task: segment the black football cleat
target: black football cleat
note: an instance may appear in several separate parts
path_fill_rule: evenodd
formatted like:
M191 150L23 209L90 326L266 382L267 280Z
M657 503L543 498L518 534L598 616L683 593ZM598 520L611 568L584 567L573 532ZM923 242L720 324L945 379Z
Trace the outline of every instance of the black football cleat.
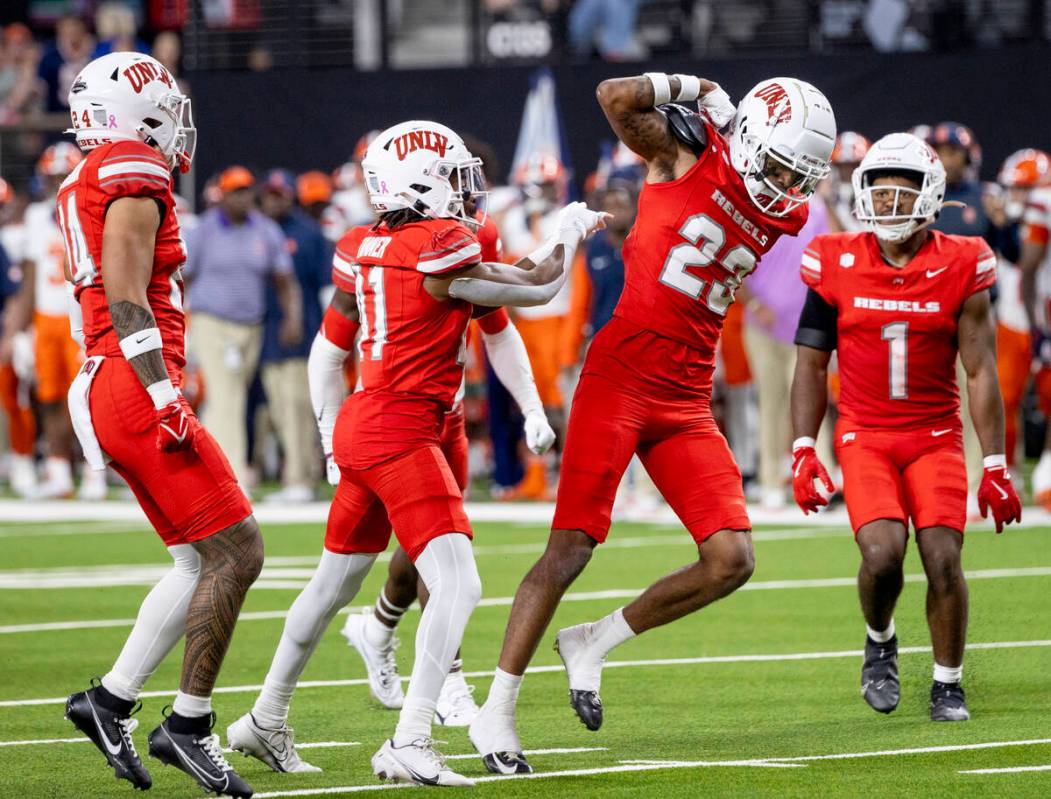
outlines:
M131 734L138 725L138 721L130 717L142 706L138 705L124 713L104 707L99 700L101 685L93 681L93 687L86 691L73 694L67 699L65 717L93 742L114 770L116 778L128 780L137 790L148 790L152 785L152 780L137 753Z
M510 751L502 751L484 755L482 759L486 768L490 773L503 775L522 774L529 774L534 772L523 753Z
M253 795L253 790L228 763L223 755L219 736L212 733L211 729L215 722L214 712L205 727L191 732L184 732L173 729L173 719L170 715L148 736L149 754L166 765L174 766L191 776L202 789L221 795L246 799Z
M571 690L569 692L571 705L582 723L591 731L599 730L603 722L603 706L598 691Z
M934 681L931 688L930 709L930 716L932 721L968 721L970 717L966 704L964 691L960 683L945 683Z
M861 693L866 702L875 710L882 713L889 713L896 709L900 700L900 686L897 662L897 639L895 634L887 642L879 643L866 636L865 653L861 678Z

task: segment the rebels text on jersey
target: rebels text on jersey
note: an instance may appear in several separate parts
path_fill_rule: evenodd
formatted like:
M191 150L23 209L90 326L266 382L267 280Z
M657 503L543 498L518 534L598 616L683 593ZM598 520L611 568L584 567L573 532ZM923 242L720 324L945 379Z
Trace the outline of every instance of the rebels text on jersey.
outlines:
M152 272L147 289L147 299L161 334L164 358L175 383L185 362L185 320L182 308L182 279L179 271L186 258L174 207L170 168L157 151L141 142L121 141L101 146L89 152L62 184L56 201L58 221L63 233L68 261L76 286L76 295L82 308L87 355L121 356L119 340L113 327L104 290L105 272L102 257L103 231L109 204L123 197L146 197L156 201L162 215L156 235Z
M712 364L723 320L737 288L781 235L796 235L807 220L805 204L781 218L765 215L750 201L740 175L731 167L727 142L707 123L707 147L687 173L671 182L645 184L639 197L637 219L624 245L625 286L613 316L696 349Z
M837 310L838 359L841 388L839 411L844 423L863 428L908 428L943 425L957 427L960 423L956 374L958 318L966 299L996 282L996 258L982 238L950 235L931 230L924 244L907 265L898 269L883 260L874 233L845 233L817 236L804 253L801 271L804 282Z

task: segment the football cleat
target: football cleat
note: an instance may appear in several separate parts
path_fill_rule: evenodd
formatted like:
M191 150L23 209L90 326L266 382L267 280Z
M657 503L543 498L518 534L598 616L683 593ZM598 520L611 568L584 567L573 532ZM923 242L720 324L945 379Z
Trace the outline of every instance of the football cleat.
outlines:
M227 728L227 740L229 748L260 760L276 772L291 773L321 772L321 769L304 761L299 757L293 741L293 730L286 725L276 729L267 729L258 724L251 713L247 713Z
M399 644L398 638L392 637L387 647L376 647L367 640L364 628L368 617L372 615L372 609L366 609L362 614L350 614L341 632L365 662L370 690L374 698L388 709L400 709L404 702L404 694L398 670L395 651Z
M488 704L479 709L469 729L469 737L475 748L482 757L483 764L489 772L503 775L532 773L532 768L524 755L515 727L515 720L513 712L504 712L493 710Z
M865 653L861 677L861 695L874 710L883 713L890 713L897 707L900 699L900 687L897 663L898 642L895 634L887 642L879 643L866 636Z
M138 727L138 720L107 709L98 703L98 684L85 691L71 695L66 702L65 717L90 739L103 754L118 779L127 779L136 789L147 790L152 786L152 779L137 753L131 734ZM139 705L131 713L137 712Z
M930 716L932 721L944 721L949 722L970 720L970 715L966 706L965 695L961 683L945 683L934 681L931 688L930 709Z
M473 698L474 686L467 684L462 671L456 670L449 673L444 682L435 708L435 719L439 724L449 727L468 727L478 714L479 709Z
M222 752L219 736L210 732L216 718L213 712L206 736L196 732L186 733L176 732L171 729L171 717L167 717L148 737L149 754L163 763L178 768L193 778L202 789L219 795L248 799L253 795L253 790L237 773L226 760Z
M373 756L371 762L375 775L382 780L387 780L397 783L410 783L428 786L455 787L470 787L474 785L474 781L453 771L446 766L445 758L434 748L434 741L428 738L422 738L402 747L396 747L391 739L387 740Z
M582 723L590 730L597 731L603 723L603 707L599 691L602 667L605 658L591 651L590 647L594 624L587 623L563 629L557 634L554 647L564 663L569 683L569 691L570 703Z

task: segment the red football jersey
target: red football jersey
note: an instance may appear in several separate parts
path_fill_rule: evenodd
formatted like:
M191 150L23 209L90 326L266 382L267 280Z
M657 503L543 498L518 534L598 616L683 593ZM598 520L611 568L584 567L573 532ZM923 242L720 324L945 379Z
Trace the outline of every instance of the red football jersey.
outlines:
M173 381L178 382L185 359L185 321L182 305L183 287L180 268L187 258L175 212L170 168L156 150L141 142L119 141L93 149L64 181L57 196L57 217L64 236L67 256L76 286L76 295L82 308L87 355L122 356L117 333L113 329L104 289L105 271L102 256L103 229L109 204L120 197L146 197L155 199L163 209L154 249L153 270L147 289L147 298L161 334L165 359Z
M838 360L841 386L839 417L851 425L868 428L907 428L959 424L959 398L956 375L958 317L965 301L976 292L989 288L996 280L996 259L983 238L949 235L930 230L926 241L910 262L900 269L883 260L875 235L869 232L829 234L816 237L803 255L801 274L805 283L837 310Z
M625 285L614 315L642 328L697 349L709 363L714 364L716 344L729 305L734 301L734 292L781 235L797 235L808 217L805 204L781 218L766 215L751 202L740 175L731 167L728 144L714 128L707 124L708 146L695 165L676 181L644 185L639 198L637 219L623 247Z
M501 262L503 258L503 247L498 228L492 217L486 216L476 233L481 247L481 260L485 262ZM476 216L481 216L481 212Z

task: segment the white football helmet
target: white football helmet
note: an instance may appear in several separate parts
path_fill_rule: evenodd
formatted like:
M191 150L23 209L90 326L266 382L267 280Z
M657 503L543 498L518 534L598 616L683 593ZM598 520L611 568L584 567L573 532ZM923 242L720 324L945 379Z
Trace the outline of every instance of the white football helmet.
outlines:
M370 203L374 211L379 214L402 209L411 209L428 218L454 218L471 224L477 221L464 210L465 199L483 200L487 194L481 160L469 152L460 136L446 126L430 121L408 121L384 130L369 145L361 164Z
M68 96L73 126L65 132L75 134L77 143L84 152L116 140L140 140L159 149L172 168L188 169L196 148L196 130L193 125L190 100L182 94L170 72L156 60L144 54L132 52L116 52L95 59L82 69L73 82Z
M934 222L942 208L946 186L946 172L936 153L926 142L911 133L892 133L876 141L871 147L852 176L855 199L855 217L882 240L892 242L904 241L916 231ZM919 189L901 186L876 187L871 184L882 173L911 173L920 185ZM881 215L876 213L873 191L892 189L895 193L890 213ZM902 195L915 195L911 213L905 214L899 210Z
M836 138L835 118L828 100L816 87L798 79L783 77L762 81L741 100L731 126L730 154L733 167L743 178L748 194L755 205L767 215L781 217L808 201L820 181L830 174L830 159ZM774 182L768 173L778 165L792 170L797 177L787 189Z

